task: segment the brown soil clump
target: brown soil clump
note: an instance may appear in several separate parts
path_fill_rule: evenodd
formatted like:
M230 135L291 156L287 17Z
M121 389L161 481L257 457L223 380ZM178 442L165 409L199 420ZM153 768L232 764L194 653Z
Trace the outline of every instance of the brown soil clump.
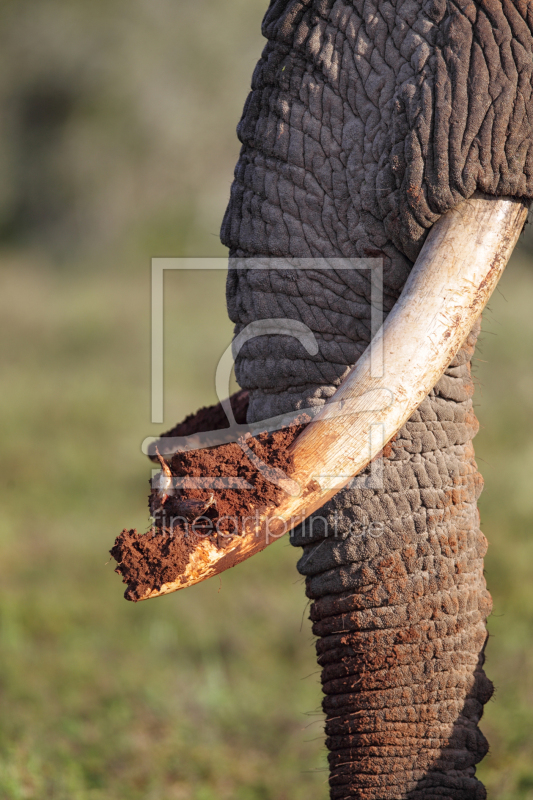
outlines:
M246 523L257 517L260 508L279 505L285 491L274 482L292 472L292 459L287 450L311 418L303 414L290 426L274 432L248 436L240 443L229 443L215 447L176 453L167 461L163 460L163 473L178 480L174 489L153 488L149 498L154 524L148 534L140 535L134 530L124 530L117 538L110 553L118 563L116 570L128 585L125 598L135 601L145 597L147 593L177 579L186 569L191 554L200 540L207 538L220 549L226 549L235 536L241 536ZM215 428L212 421L224 415L220 405L198 411L172 430L171 435L190 435L199 431L195 424L208 426L207 430ZM199 487L194 478L213 478L208 487ZM247 447L251 450L253 460L260 459L264 466L252 463L246 452ZM245 400L240 399L242 409Z

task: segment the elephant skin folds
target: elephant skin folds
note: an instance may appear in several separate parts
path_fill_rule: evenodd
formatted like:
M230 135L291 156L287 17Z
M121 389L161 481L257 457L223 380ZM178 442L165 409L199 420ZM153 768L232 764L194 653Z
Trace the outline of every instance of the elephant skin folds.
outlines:
M307 595L314 600L311 611L322 678L332 798L483 798L486 792L475 777L474 765L486 754L487 744L477 725L493 687L483 672L486 618L492 606L482 573L486 541L480 530L476 501L483 484L475 463L471 439L477 428L472 410L467 360L463 365L464 378L450 376L430 394L397 437L384 464L383 489L354 488L341 493L319 512L324 519L336 518L335 537L324 538L325 525L309 525L295 532L292 543L305 549L298 568L306 577ZM458 355L458 362L471 356L476 334ZM460 402L443 396L443 387L455 382L463 385L447 386L447 392L464 396ZM459 371L453 361L447 373Z
M533 193L533 54L533 7L530 3L489 0L395 0L272 0L262 27L268 41L255 71L238 132L242 146L221 235L232 256L383 258L383 314L393 308L429 229L440 216L478 191L531 198ZM492 607L483 576L484 541L476 505L482 486L471 442L479 427L473 412L470 367L478 325L437 384L383 455L383 487L361 482L341 492L291 539L305 550L298 567L305 576L322 672L332 799L483 798L486 792L475 776L475 767L488 748L477 725L492 688L483 671L486 618ZM228 310L238 332L258 318L290 318L304 322L315 334L320 352L313 356L289 336L261 336L248 342L239 353L235 370L240 385L249 392L249 421L325 403L370 342L371 323L369 271L229 271L227 289Z

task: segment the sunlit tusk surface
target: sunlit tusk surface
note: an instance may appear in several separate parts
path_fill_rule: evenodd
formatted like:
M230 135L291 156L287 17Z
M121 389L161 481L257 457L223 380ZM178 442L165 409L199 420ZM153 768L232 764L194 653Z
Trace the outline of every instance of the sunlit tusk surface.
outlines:
M296 477L313 474L323 488L342 488L344 474L356 475L380 449L378 441L369 452L370 425L383 425L383 440L381 447L396 434L433 387L461 346L490 297L506 265L527 217L527 206L518 200L489 198L480 196L465 202L439 219L432 228L399 298L380 331L330 401L296 441L294 449ZM393 398L391 403L379 413L365 414L365 400L372 391L390 392ZM341 412L342 417L331 417Z
M486 304L504 269L525 223L529 206L520 200L477 195L442 216L432 228L399 298L379 332L333 396L292 445L295 468L290 477L303 487L299 497L286 496L279 506L260 510L259 522L249 526L245 535L236 538L222 551L211 540L201 539L184 573L175 581L147 594L146 599L187 587L221 572L258 552L313 513L368 465L410 417L438 380L464 341Z

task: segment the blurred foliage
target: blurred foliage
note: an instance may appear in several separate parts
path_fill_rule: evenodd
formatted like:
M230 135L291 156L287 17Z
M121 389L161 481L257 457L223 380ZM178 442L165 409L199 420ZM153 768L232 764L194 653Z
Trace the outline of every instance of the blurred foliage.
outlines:
M176 246L176 231L185 231L193 248L179 255L198 254L197 228L209 230L208 251L222 253L217 237L239 147L235 130L249 87L252 70L263 44L259 26L265 3L254 0L176 2L172 0L112 0L90 3L85 0L5 0L0 6L0 111L3 122L0 132L0 236L5 242L43 244L57 256L71 257L73 248L97 249L126 237L151 236L151 247Z
M530 311L533 295L532 254L521 246L512 259L484 315L483 330L476 353L475 377L478 383L475 401L481 428L475 442L478 465L486 483L479 504L482 528L490 543L485 563L487 584L495 602L489 624L486 672L495 684L495 695L486 708L482 728L492 748L478 770L489 790L489 796L503 800L530 800L533 796L533 595L531 576L533 565L533 481L533 436L530 422L533 417L533 318Z
M116 1L5 0L0 6L0 305L2 384L0 406L4 435L0 466L3 495L0 519L0 795L8 800L230 800L317 800L327 795L319 684L302 583L294 568L298 553L282 541L220 578L152 603L127 604L106 552L123 525L146 529L149 464L140 451L141 440L166 428L149 424L150 255L224 255L217 236L239 147L234 131L262 43L259 30L264 0ZM498 688L482 723L492 747L480 770L492 797L508 800L533 798L532 740L533 592L531 581L533 500L529 468L533 453L529 422L533 412L531 236L526 236L487 312L476 367L478 413L482 427L475 444L487 485L479 507L488 539L487 580L495 600L486 670ZM224 308L224 273L179 273L166 276L166 420L166 426L214 399L213 368L232 336Z

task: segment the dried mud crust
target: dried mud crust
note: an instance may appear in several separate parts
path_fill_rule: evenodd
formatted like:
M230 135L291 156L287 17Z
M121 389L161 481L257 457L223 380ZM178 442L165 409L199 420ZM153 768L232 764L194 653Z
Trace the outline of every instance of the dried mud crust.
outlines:
M278 505L284 494L283 489L270 481L254 466L238 443L230 443L211 448L176 453L166 462L174 478L216 477L221 479L208 489L178 488L163 501L157 489L152 489L149 499L154 521L153 527L147 534L140 534L135 530L122 530L110 552L118 564L115 570L128 585L125 595L126 599L136 601L146 596L149 592L177 579L186 569L192 553L200 542L207 538L223 551L238 536L242 535L243 520L252 518L262 507ZM246 444L261 461L289 475L292 469L292 459L287 450L311 418L303 414L289 426L273 433L265 432L245 440ZM209 425L220 416L221 407L214 406L189 417L173 430L181 429L179 435L189 435L198 431L194 424ZM249 485L249 489L231 488L232 478L244 479ZM186 424L187 433L181 432Z

